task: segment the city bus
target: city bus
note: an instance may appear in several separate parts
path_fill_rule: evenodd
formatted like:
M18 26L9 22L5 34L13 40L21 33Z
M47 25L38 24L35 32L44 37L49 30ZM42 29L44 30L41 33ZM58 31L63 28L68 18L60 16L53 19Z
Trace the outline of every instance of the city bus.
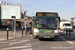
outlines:
M59 37L59 28L60 18L57 12L35 12L33 16L32 23L32 31L33 37L34 39L39 38L50 38L55 39L53 38Z

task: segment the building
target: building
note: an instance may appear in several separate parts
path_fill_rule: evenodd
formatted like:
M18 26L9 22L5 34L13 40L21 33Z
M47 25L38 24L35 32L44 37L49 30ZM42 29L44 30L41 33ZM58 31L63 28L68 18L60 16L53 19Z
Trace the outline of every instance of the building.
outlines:
M18 20L15 20L21 22L21 26L20 27L24 26L22 27L24 27L25 23L24 25L25 21L26 21L27 25L28 24L32 21L32 17L30 16L25 16L28 17L28 18L29 19L25 20L24 17Z

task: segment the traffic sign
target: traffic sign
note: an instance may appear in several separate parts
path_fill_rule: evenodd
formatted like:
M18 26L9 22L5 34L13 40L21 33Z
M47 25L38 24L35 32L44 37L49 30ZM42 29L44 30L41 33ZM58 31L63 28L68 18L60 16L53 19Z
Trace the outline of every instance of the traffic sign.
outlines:
M28 19L28 17L24 17L24 19Z
M10 17L15 16L16 16L16 19L21 19L21 5L1 5L1 19L13 19Z

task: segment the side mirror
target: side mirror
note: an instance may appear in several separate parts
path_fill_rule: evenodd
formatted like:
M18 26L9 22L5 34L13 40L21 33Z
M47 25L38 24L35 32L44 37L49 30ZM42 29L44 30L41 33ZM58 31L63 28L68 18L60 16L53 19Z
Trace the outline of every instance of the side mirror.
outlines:
M57 29L61 29L60 28L59 18L56 19L57 23Z
M58 17L59 21L60 23L60 17Z

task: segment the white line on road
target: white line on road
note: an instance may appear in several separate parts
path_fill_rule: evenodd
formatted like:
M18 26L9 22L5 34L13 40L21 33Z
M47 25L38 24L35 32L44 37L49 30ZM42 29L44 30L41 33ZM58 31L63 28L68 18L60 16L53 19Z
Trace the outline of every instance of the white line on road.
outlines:
M26 50L27 47L32 47L30 46L19 46L15 47L11 47L0 49L3 50L15 49L25 48ZM32 48L30 48L30 49L31 49Z
M10 42L10 46L11 45L17 44L15 45L22 43L23 43L25 44L20 46L16 46L4 48L0 49L2 50L9 50L16 49L27 50L32 50L32 45L31 47L30 40L29 39L23 40L15 42L16 41ZM25 43L28 42L27 44Z
M33 35L28 35L31 36Z
M0 41L6 40L8 39L0 39Z
M29 39L29 44L31 45L29 38L28 41ZM33 50L33 49L32 48L32 50Z
M12 39L14 40L10 40L13 41L18 41L20 39ZM30 41L28 39L22 40L21 38L21 41Z
M23 35L19 35L16 37L21 37Z
M19 40L12 39L14 40L9 40L12 42L17 41ZM0 42L1 43L5 43L10 42L8 41L2 41L4 42ZM30 41L27 39L25 40L20 40L23 41Z
M61 38L71 44L75 44L74 43L63 38L65 37L61 36L60 35Z
M24 44L27 45L32 45L30 44Z
M9 37L9 39L13 39L13 37Z
M32 48L28 49L20 49L23 50L32 50Z
M11 42L11 44L16 44L25 43L29 40L20 40L22 41L15 42Z

